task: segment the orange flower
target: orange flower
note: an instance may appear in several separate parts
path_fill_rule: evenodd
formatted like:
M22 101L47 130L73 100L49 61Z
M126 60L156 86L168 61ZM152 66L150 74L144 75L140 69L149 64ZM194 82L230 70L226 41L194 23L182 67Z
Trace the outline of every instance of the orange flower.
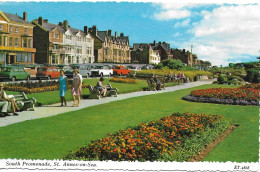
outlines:
M126 151L126 149L122 149L122 152L125 153Z

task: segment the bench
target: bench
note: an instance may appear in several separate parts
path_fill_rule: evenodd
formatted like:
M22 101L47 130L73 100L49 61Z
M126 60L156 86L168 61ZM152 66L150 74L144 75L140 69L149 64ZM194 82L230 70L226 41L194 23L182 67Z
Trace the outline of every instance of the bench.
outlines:
M26 94L23 92L19 93L21 94L15 95L8 95L9 98L14 98L17 105L20 110L23 111L31 110L33 111L35 110L35 106L36 102L37 102L35 98L27 98ZM2 116L2 109L5 108L7 109L7 113L12 113L13 111L12 112L11 102L5 101L0 101L0 113Z
M154 82L152 78L149 79L147 79L148 89L148 91L156 91L157 89L157 85L155 81ZM165 90L165 83L164 83L161 81L160 80L161 84L160 88Z
M92 85L88 85L88 86L90 93L89 97L87 98L92 99L97 99L100 97L98 96L100 93L101 92L94 87ZM117 97L117 95L118 89L116 88L112 88L111 84L107 84L106 87L107 89L106 96L110 97L112 96Z

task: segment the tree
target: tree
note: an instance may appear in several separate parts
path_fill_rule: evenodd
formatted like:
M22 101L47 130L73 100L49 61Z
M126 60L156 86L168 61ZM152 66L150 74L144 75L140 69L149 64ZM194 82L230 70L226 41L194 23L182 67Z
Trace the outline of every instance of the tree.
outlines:
M174 59L166 59L168 60L164 60L160 63L157 65L162 64L163 66L164 67L168 67L170 69L179 69L183 67L183 65L182 61Z

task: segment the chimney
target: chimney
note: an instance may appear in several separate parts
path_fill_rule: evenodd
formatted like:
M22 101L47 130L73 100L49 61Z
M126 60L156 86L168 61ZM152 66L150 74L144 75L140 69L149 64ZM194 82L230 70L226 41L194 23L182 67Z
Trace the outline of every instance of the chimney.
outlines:
M58 26L59 25L61 28L63 26L62 22L59 22Z
M111 36L112 30L108 30L108 36Z
M65 20L63 22L63 28L66 30L68 30L68 22L69 21Z
M117 39L117 32L115 32L115 36Z
M23 20L27 21L27 12L23 12Z
M124 37L124 33L120 33L120 37Z
M48 23L48 19L46 19L42 20L46 23Z
M154 46L156 43L155 39L153 42Z
M88 27L86 26L84 26L84 32L87 36L88 32Z
M159 42L159 45L161 45L161 42Z
M92 28L92 33L95 35L97 35L97 30L96 25L93 25Z
M38 24L42 26L43 25L43 21L42 17L39 17L38 20Z
M185 53L185 49L183 49L183 53Z

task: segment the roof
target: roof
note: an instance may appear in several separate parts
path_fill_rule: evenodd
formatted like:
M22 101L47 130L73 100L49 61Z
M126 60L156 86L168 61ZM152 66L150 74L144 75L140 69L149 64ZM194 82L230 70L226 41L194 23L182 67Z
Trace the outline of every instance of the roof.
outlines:
M32 24L28 21L26 21L22 18L16 14L12 14L3 12L6 17L11 21L12 21L25 24L30 24L30 25Z
M49 31L51 31L56 28L60 31L60 32L65 33L65 31L62 27L58 25L45 22L43 22L43 26L41 26Z
M97 31L97 35L104 43L106 35L106 31Z

